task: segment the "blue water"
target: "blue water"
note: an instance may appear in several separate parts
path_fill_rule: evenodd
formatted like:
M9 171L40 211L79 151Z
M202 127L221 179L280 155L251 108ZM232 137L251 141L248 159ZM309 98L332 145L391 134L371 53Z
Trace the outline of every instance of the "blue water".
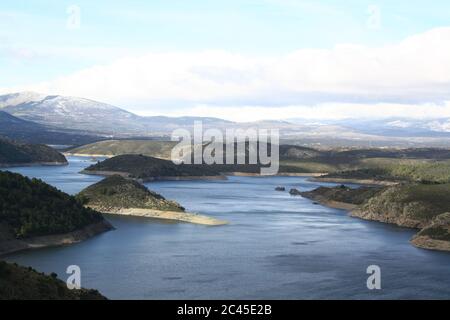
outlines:
M170 199L177 200L190 211L202 213L230 221L228 226L212 227L141 218L110 216L106 217L117 229L72 246L29 251L7 256L9 260L47 272L56 271L61 279L66 279L65 271L68 265L80 265L82 272L82 286L98 289L109 298L138 299L283 299L315 298L326 299L450 298L450 254L417 249L408 243L415 231L348 217L345 211L316 206L309 200L273 190L277 186L293 187L308 190L324 184L313 183L298 177L231 177L225 181L189 181L148 183L148 187ZM101 178L77 173L90 164L89 159L72 157L68 167L34 167L9 169L29 176L40 178L64 191L73 194ZM366 288L366 268L370 265L381 266L381 290L371 291Z

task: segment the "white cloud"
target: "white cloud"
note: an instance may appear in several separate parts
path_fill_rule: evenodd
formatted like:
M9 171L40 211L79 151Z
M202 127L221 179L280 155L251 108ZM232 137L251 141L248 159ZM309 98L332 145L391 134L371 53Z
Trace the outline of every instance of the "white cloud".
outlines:
M165 113L170 116L196 116L217 117L241 122L245 122L255 120L285 120L289 119L322 120L340 120L352 118L372 119L389 118L432 119L446 117L450 118L450 102L438 105L436 104L423 104L419 105L382 103L378 104L356 104L326 103L315 106L306 106L302 105L275 107L243 106L223 106L199 105L174 111L168 110ZM406 122L398 121L388 123L391 125L399 127L406 125ZM148 112L144 115L157 115L158 113L152 112Z
M112 63L93 67L43 83L17 88L2 88L2 92L25 90L84 97L112 103L140 113L176 113L184 110L190 113L196 110L202 114L229 115L236 118L239 110L248 110L249 118L257 109L261 118L270 118L297 114L305 110L297 106L318 106L307 110L320 110L329 112L328 116L340 117L347 114L351 116L359 115L400 113L427 114L426 110L448 113L450 94L450 28L440 28L410 37L399 43L377 48L343 44L331 49L309 49L299 50L286 55L268 57L243 55L222 51L151 53L119 59Z

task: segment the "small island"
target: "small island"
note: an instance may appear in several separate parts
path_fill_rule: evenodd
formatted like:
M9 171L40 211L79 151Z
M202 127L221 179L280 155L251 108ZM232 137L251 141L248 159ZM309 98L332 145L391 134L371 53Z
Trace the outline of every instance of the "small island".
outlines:
M227 222L203 215L187 213L181 205L173 201L167 200L162 196L154 192L149 190L142 184L134 180L125 178L119 175L112 175L95 184L88 187L79 193L76 197L88 207L104 213L113 214L137 216L152 218L174 220L205 225L225 225Z
M64 155L63 155L52 148L45 145L37 144L28 144L15 141L6 138L0 137L0 167L7 167L31 165L67 165L67 161Z

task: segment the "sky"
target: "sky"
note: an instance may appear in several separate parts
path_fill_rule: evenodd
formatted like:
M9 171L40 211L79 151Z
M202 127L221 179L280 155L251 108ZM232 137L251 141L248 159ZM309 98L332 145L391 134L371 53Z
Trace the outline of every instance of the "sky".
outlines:
M430 117L447 116L450 112L450 2L446 0L406 0L367 1L363 0L239 0L213 1L209 0L91 1L14 0L0 2L0 94L27 91L83 97L113 104L141 115L174 115L213 116L239 121L267 119L375 117L392 116Z

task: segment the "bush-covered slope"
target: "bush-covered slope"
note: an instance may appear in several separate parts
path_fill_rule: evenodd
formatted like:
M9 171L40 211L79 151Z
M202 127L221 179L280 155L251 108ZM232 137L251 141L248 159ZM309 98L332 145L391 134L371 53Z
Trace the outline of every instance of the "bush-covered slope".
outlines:
M386 159L377 159L378 161L374 159L370 159L370 161L366 160L362 165L366 165L366 168L337 172L323 176L323 178L334 179L369 179L379 181L387 180L392 181L425 182L424 183L450 183L450 161L430 161L408 160L386 161Z
M86 145L71 149L68 152L72 154L97 155L114 156L128 154L134 154L150 156L157 158L170 159L172 148L179 142L148 140L108 140L106 141L102 141Z
M322 200L339 202L357 205L360 205L380 191L379 188L368 187L350 188L342 185L335 187L320 187L314 190L307 192L301 192L300 194L304 197L314 200L320 201Z
M352 215L366 219L396 224L402 226L416 228L422 228L428 225L432 219L441 214L446 212L450 212L450 184L405 184L389 187L384 189L368 200L357 210L353 211Z
M133 178L148 179L152 178L167 177L210 176L220 175L220 172L214 169L213 166L201 165L189 165L187 164L175 165L172 161L139 155L120 155L100 162L85 169L85 171L90 172L102 171L107 172L119 172L128 174Z
M0 137L0 165L19 164L46 163L56 163L63 164L67 163L66 157L52 148L45 145L35 145L22 143L3 138Z
M64 282L56 278L56 274L48 275L38 272L31 268L27 268L12 264L0 261L0 300L102 300L107 299L96 290L81 289L79 290L69 290Z
M162 196L149 190L141 184L135 181L128 179L126 179L118 175L114 175L106 178L99 182L86 188L76 196L88 205L108 210L114 208L141 208L172 211L184 211L184 208L174 201L168 201Z
M73 231L93 223L103 221L103 217L98 213L90 209L84 208L82 203L74 197L66 194L47 184L38 179L30 179L14 173L0 171L0 224L5 232L8 230L17 238L25 238L44 235L65 233Z

